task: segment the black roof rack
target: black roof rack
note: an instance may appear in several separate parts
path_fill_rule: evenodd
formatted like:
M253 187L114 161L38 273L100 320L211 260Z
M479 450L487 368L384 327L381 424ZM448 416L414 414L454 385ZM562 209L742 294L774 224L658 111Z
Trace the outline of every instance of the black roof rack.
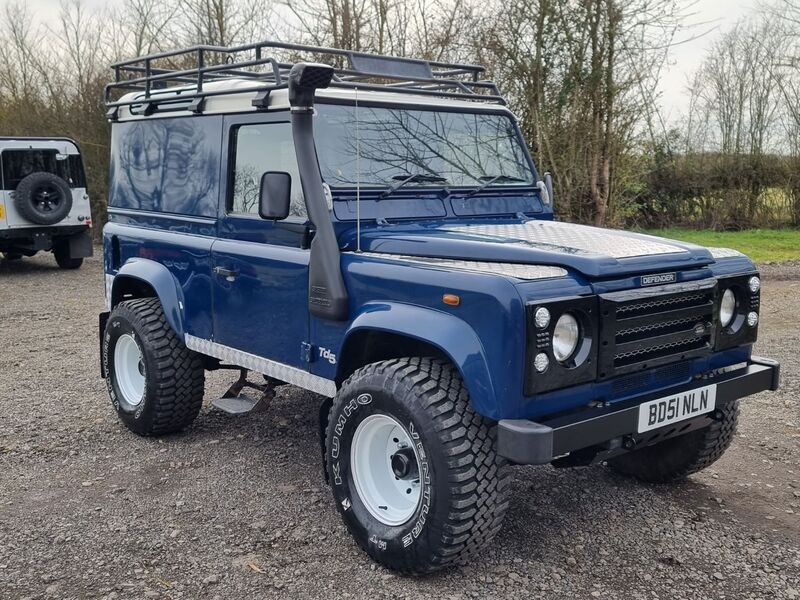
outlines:
M168 109L168 104L184 111L192 100L190 111L201 112L204 98L246 91L258 91L258 105L265 106L265 100L271 91L287 87L287 75L292 66L305 55L309 61L331 63L335 70L331 87L382 91L505 104L494 82L480 79L483 66L405 58L315 46L268 41L232 47L204 45L147 55L112 64L116 80L105 87L105 101L110 118L115 118L119 107L136 105L145 115L158 108ZM252 81L254 85L241 88L208 90L205 84L233 78ZM136 98L123 101L118 98L127 92L142 91ZM282 62L272 55L281 53L287 56Z

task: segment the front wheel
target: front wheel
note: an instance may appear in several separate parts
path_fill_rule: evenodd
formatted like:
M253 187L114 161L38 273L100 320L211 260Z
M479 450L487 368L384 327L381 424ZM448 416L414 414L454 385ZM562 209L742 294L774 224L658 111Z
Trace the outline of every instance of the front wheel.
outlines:
M332 405L326 436L326 467L338 510L355 540L374 560L391 569L408 573L430 572L452 564L463 564L487 545L499 530L508 505L509 476L505 462L495 452L495 426L472 411L466 389L458 371L442 360L424 358L402 358L371 364L355 372L343 385Z
M120 419L132 431L141 435L162 435L178 431L189 425L198 414L202 405L204 386L204 369L200 356L188 349L167 323L157 298L142 298L119 303L109 316L103 338L102 351L102 362L109 395Z

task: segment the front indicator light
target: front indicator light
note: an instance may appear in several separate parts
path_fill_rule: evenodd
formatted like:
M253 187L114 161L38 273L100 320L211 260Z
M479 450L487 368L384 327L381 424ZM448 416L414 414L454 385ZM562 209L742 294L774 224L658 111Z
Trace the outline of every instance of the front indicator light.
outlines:
M736 305L736 299L733 291L730 288L725 290L722 297L719 316L722 327L728 327L731 323L735 315Z
M545 353L540 353L535 356L534 362L534 366L538 373L542 373L548 369L549 363L549 359Z
M443 303L450 306L460 306L460 296L453 294L443 294L442 299Z
M559 362L563 362L569 359L573 354L578 346L580 334L578 322L573 315L567 313L558 318L553 334L553 355Z
M759 318L759 317L758 313L754 312L749 312L747 316L747 320L748 326L753 327L754 327L758 324Z
M748 281L748 287L750 291L754 294L758 292L760 288L760 279L756 276L752 276Z

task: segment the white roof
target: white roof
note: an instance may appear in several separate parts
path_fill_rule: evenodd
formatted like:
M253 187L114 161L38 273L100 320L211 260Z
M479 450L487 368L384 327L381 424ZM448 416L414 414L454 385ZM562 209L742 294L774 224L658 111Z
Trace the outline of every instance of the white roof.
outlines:
M7 137L0 137L0 151L12 149L17 150L39 149L56 150L59 154L80 155L78 148L75 143L70 140L63 138L29 137L20 136L18 137L9 136Z
M512 114L507 108L494 102L484 102L393 92L389 88L385 91L347 89L343 88L326 88L317 91L316 96L321 102L325 99L336 99L354 102L357 94L359 100L392 104L400 103L431 107L463 108L473 112L502 110ZM204 83L203 88L204 92L231 92L206 97L202 114L225 114L257 111L251 104L258 92L256 88L264 86L264 82L257 82L252 80L231 78L221 81ZM130 112L129 106L121 106L117 116L119 120L172 117L190 113L188 110L156 113L148 117ZM193 94L197 88L193 86L170 88L164 91L155 91L150 98L181 100L181 94ZM269 96L268 109L289 109L288 90L284 88L272 91ZM126 102L145 98L143 92L138 91L124 95L119 101Z

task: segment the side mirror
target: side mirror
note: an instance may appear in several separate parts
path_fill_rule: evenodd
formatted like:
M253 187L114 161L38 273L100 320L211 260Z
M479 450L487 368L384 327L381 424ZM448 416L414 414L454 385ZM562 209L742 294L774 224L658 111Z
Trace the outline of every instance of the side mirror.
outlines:
M262 175L260 183L259 206L259 213L261 218L271 220L281 220L285 219L289 216L291 184L291 175L286 172L279 172L269 171Z
M553 191L553 183L552 176L550 172L545 172L544 177L545 187L547 191L548 200L548 204L553 205L554 198Z

